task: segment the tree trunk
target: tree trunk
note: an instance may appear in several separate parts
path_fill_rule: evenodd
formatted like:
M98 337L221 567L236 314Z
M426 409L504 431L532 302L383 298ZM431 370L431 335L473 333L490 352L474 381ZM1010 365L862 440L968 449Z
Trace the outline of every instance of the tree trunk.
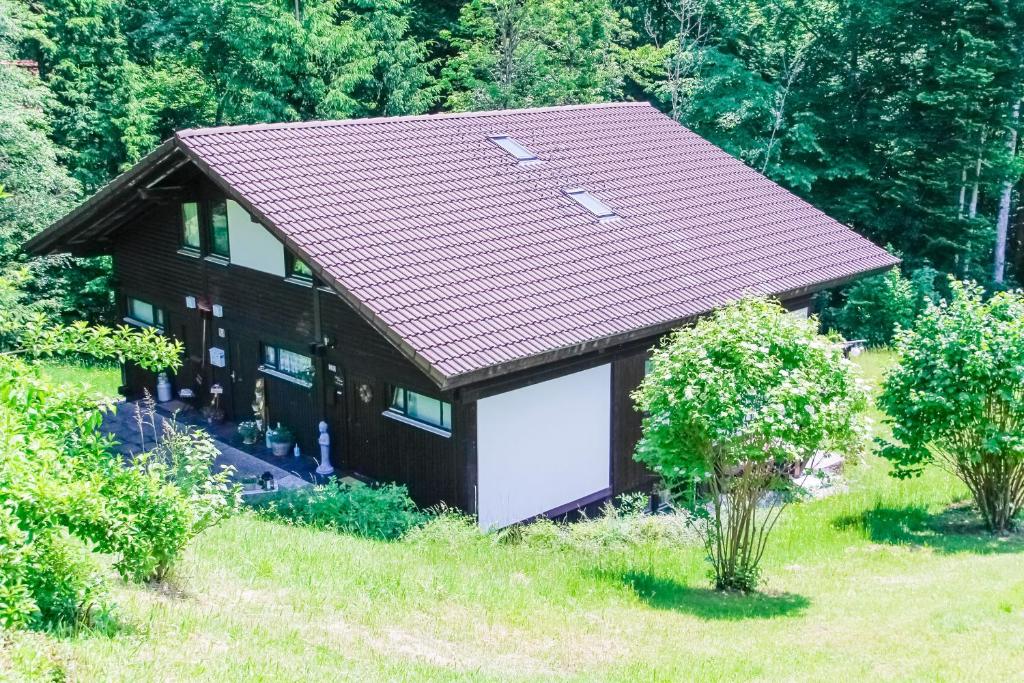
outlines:
M1016 179L1008 175L1003 181L996 227L996 235L993 279L995 283L1000 284L1004 282L1004 278L1007 236L1012 192ZM1015 157L1017 144L1017 130L1020 114L1020 99L1014 103L1010 123L1007 144L1008 155L1011 160Z
M980 140L977 160L976 161L975 173L968 213L968 218L972 219L976 218L979 196L980 177L982 169L985 138L985 131L982 129Z

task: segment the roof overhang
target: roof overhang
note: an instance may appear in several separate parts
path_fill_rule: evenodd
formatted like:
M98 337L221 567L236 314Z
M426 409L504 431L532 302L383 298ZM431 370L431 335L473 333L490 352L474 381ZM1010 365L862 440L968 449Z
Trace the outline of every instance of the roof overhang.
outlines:
M26 253L37 255L65 252L77 255L92 255L105 253L108 247L104 243L107 236L123 223L124 219L140 209L139 200L147 198L147 193L171 173L188 164L190 160L179 147L175 139L169 139L145 156L130 169L113 180L68 214L26 242L23 248Z
M476 384L515 373L557 363L576 356L607 351L622 346L633 346L646 340L653 346L662 335L694 322L714 309L710 309L687 317L633 330L617 335L600 338L504 363L491 366L467 373L446 378L442 388L453 389ZM845 285L857 280L886 272L899 263L897 259L889 265L799 288L763 294L782 301L798 298Z

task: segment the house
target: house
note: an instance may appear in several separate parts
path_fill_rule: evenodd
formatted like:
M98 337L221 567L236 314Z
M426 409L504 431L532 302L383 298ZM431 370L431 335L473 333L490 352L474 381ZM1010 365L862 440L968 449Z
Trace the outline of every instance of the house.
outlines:
M491 112L224 127L181 131L26 246L31 253L112 254L122 316L130 324L156 327L184 342L187 359L173 383L204 395L216 384L229 418L249 419L256 380L263 377L270 420L292 427L305 451L315 452L318 422L329 424L334 466L378 480L403 482L419 504L447 503L476 514L485 528L561 511L650 485L650 475L631 458L641 422L628 396L642 379L647 351L663 334L745 293L776 295L793 311L806 312L811 294L893 266L895 258L644 103L621 103ZM155 384L153 375L129 366L124 383L132 396Z

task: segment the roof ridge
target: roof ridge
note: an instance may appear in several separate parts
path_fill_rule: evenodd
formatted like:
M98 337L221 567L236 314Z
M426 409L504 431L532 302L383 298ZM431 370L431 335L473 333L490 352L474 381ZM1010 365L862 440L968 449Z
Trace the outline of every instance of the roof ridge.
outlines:
M422 120L477 118L537 113L553 111L610 108L653 107L648 101L620 101L583 104L560 105L539 107L463 112L443 112L439 113L395 116L383 116L341 119L333 119L232 125L182 129L175 133L175 137L180 139L202 135L210 135L251 131L363 125Z

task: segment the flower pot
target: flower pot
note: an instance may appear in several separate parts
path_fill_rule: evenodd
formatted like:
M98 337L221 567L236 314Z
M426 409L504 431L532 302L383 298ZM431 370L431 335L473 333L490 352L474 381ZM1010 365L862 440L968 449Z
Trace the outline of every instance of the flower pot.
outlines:
M248 445L253 445L256 443L258 435L252 434L254 435L247 435L243 437L243 444Z
M288 456L291 450L291 442L271 442L271 449L274 456L281 457Z

